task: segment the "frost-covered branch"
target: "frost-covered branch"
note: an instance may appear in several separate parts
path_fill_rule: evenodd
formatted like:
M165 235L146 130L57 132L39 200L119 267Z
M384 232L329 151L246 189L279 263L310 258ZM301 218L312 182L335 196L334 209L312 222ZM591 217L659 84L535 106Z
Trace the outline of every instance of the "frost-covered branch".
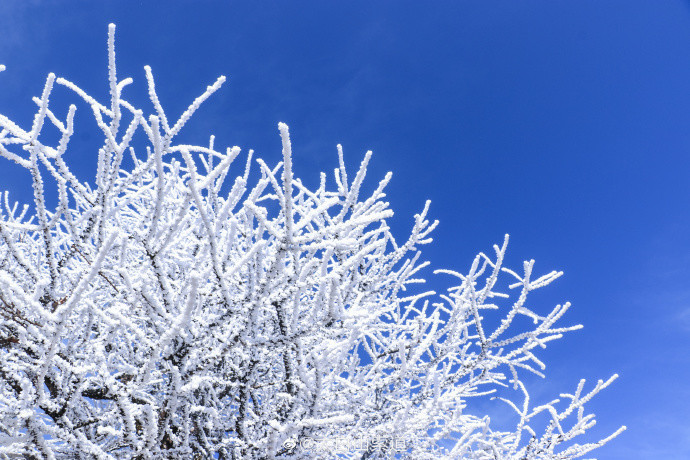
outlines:
M115 26L108 33L108 86L111 100L102 104L69 81L49 74L31 126L26 129L0 114L0 155L26 169L33 186L33 204L20 209L5 196L0 216L0 458L214 458L379 458L576 459L618 435L580 445L572 442L594 424L593 415L584 415L584 404L613 381L600 382L586 394L582 381L573 394L560 395L569 405L563 409L558 401L531 407L523 374L545 375L537 351L579 327L560 325L569 303L544 311L527 301L531 293L559 278L560 271L534 276L534 261L525 262L521 274L503 266L509 238L490 256L479 253L465 274L440 269L457 283L441 296L419 289L421 272L429 265L420 254L437 222L428 220L429 202L415 217L407 239L397 242L386 221L393 216L383 192L391 177L389 173L368 197L361 192L372 153L367 152L356 173L349 175L340 145L332 185L324 173L317 189L307 188L292 170L292 146L287 125L279 124L283 161L272 167L248 153L246 163L235 165L242 152L239 146L217 151L213 137L205 146L177 143L177 136L198 108L226 81L223 76L205 90L174 123L170 121L157 94L152 69L144 68L153 113L147 115L122 93L132 78L119 79L115 58ZM94 157L98 168L94 182L82 181L70 170L68 159L77 108L72 104L64 118L50 105L51 93L56 90L73 92L94 118L104 140ZM509 383L499 397L517 414L515 431L496 430L472 401L488 400ZM48 128L58 132L58 143L44 141ZM490 314L504 315L494 328L484 317ZM337 449L323 448L333 439L348 440ZM541 413L551 416L546 425L536 426ZM520 325L528 318L533 328Z

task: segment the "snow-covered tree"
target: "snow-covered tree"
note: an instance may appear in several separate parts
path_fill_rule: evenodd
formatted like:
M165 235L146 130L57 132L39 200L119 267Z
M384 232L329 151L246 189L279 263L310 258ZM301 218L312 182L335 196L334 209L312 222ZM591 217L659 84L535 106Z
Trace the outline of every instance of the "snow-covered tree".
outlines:
M580 457L619 434L624 427L603 440L582 444L572 441L596 422L582 407L617 376L586 389L583 381L558 400L532 408L523 379L527 372L539 375L544 368L535 351L579 326L558 326L568 303L542 313L527 304L528 295L562 275L558 271L536 276L532 260L516 271L503 266L508 238L490 254L479 253L465 274L438 269L455 283L444 296L421 290L418 275L428 264L419 255L436 223L427 219L428 204L415 218L408 240L396 242L386 221L394 215L384 200L388 174L368 197L361 193L371 152L366 154L355 174L347 170L340 145L333 180L322 174L319 187L311 190L293 175L289 127L279 124L283 161L273 167L249 153L238 168L239 147L217 150L212 136L208 146L178 144L178 134L202 103L224 84L221 76L176 120L169 119L157 96L150 67L144 67L153 114L147 115L122 96L131 79L117 80L113 24L108 34L110 102L101 104L70 81L49 74L31 126L26 129L0 114L0 155L26 169L33 185L34 203L21 207L10 202L6 191L0 217L0 458L235 458L335 458L568 459ZM75 93L90 109L103 137L95 180L89 183L75 176L66 162L77 108L72 104L64 117L50 109L49 100L56 84ZM514 429L494 428L473 402L483 400L515 412ZM58 134L56 142L45 141L47 128Z

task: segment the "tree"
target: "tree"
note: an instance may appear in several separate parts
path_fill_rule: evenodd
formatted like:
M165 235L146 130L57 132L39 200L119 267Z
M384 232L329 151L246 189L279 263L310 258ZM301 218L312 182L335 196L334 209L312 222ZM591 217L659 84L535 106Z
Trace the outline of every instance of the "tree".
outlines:
M390 172L368 198L359 197L371 155L368 151L354 177L348 176L340 145L333 189L323 173L315 191L293 176L288 126L279 124L283 161L272 168L250 153L238 176L234 165L241 148L216 150L212 136L208 146L175 143L176 136L203 102L225 82L221 76L174 123L169 120L157 96L150 67L144 67L154 114L147 116L122 97L131 79L117 80L114 45L114 25L108 34L110 103L104 106L68 80L49 74L32 125L27 131L0 114L0 155L25 168L31 175L35 203L20 210L6 196L0 226L0 451L2 458L358 458L576 459L618 435L624 427L603 440L579 445L572 441L596 422L582 407L617 376L586 391L582 380L573 393L531 409L523 373L541 374L544 367L534 351L580 326L556 326L570 305L566 302L543 315L526 307L527 294L558 279L560 272L533 275L534 261L525 262L520 274L503 266L508 237L492 256L479 253L466 274L437 269L457 282L440 298L416 288L418 273L427 266L419 252L437 223L427 220L429 202L416 217L408 240L397 243L385 221L394 215L383 198ZM76 93L88 105L103 136L94 185L76 178L65 159L74 129L76 107L71 105L64 120L48 106L55 83ZM471 401L489 398L508 383L521 402L502 398L517 415L513 431L494 429ZM503 311L503 319L492 329L483 315L490 310ZM50 147L43 132L51 124L60 139ZM57 207L49 209L48 185L57 188ZM539 414L548 415L542 431L536 432ZM500 288L499 276L513 278L514 284ZM257 163L260 177L251 185L252 165ZM526 317L533 323L528 329L518 323Z

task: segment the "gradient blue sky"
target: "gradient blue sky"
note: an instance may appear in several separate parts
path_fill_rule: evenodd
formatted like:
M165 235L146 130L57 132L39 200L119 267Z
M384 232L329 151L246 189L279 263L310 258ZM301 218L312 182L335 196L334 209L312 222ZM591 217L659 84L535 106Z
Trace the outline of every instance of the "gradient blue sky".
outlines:
M533 298L544 307L569 299L574 305L565 321L586 325L544 352L549 378L533 391L545 399L573 389L581 376L593 381L618 371L621 379L589 405L600 421L591 436L604 436L625 423L630 429L596 454L599 459L690 459L690 57L690 2L677 0L490 0L419 2L251 1L244 2L60 1L1 0L0 7L0 61L8 70L0 74L0 111L29 126L33 112L30 96L39 96L48 71L66 77L101 99L106 99L106 24L116 22L119 75L136 79L129 99L145 99L144 64L152 65L160 97L170 114L177 114L221 73L230 77L224 88L202 109L186 133L198 143L214 132L218 144L253 148L271 164L281 156L277 121L291 125L296 173L314 184L320 170L331 171L337 162L335 143L342 143L352 170L368 148L374 150L370 184L391 169L395 175L387 192L397 216L392 225L400 234L411 225L413 215L431 198L433 216L442 222L425 254L434 266L465 270L476 252L488 250L510 232L509 261L514 265L534 257L538 273L561 268L566 276ZM27 174L2 161L0 168L0 188L11 190L15 199L30 200ZM87 149L69 153L84 180L94 172L96 153ZM446 280L433 280L430 287L442 290ZM76 117L88 118L87 108L81 104ZM87 146L90 134L78 131L77 135Z

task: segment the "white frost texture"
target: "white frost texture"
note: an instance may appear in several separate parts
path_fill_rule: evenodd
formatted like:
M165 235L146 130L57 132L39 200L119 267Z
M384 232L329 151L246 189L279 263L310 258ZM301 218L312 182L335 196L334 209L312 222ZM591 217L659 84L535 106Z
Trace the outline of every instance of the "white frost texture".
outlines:
M427 206L415 217L408 239L396 242L386 221L393 215L383 195L389 173L367 197L360 193L371 154L367 153L356 172L347 173L341 147L332 180L322 173L319 188L309 189L293 174L288 126L279 124L283 161L272 167L235 147L221 151L211 142L204 146L177 143L176 136L203 102L223 85L223 76L205 90L176 121L168 118L157 96L150 67L144 68L153 114L147 115L122 96L131 79L117 80L113 27L108 34L110 102L102 104L65 79L49 74L32 124L26 129L0 114L0 156L25 168L33 185L34 203L23 207L12 204L5 193L0 219L0 458L69 459L380 459L577 459L619 434L624 427L602 440L577 443L581 435L596 422L582 407L616 377L586 387L582 380L571 393L536 407L530 404L524 376L544 371L535 351L579 326L558 325L569 303L541 313L526 301L531 292L552 282L561 272L533 275L533 260L514 272L503 265L508 238L490 254L479 254L465 273L442 271L454 286L441 296L419 289L419 273L425 266L418 249L431 241ZM75 93L103 135L94 182L77 179L66 161L77 110L73 104L64 116L50 109L52 90ZM511 417L510 428L496 427L480 409L495 405Z

